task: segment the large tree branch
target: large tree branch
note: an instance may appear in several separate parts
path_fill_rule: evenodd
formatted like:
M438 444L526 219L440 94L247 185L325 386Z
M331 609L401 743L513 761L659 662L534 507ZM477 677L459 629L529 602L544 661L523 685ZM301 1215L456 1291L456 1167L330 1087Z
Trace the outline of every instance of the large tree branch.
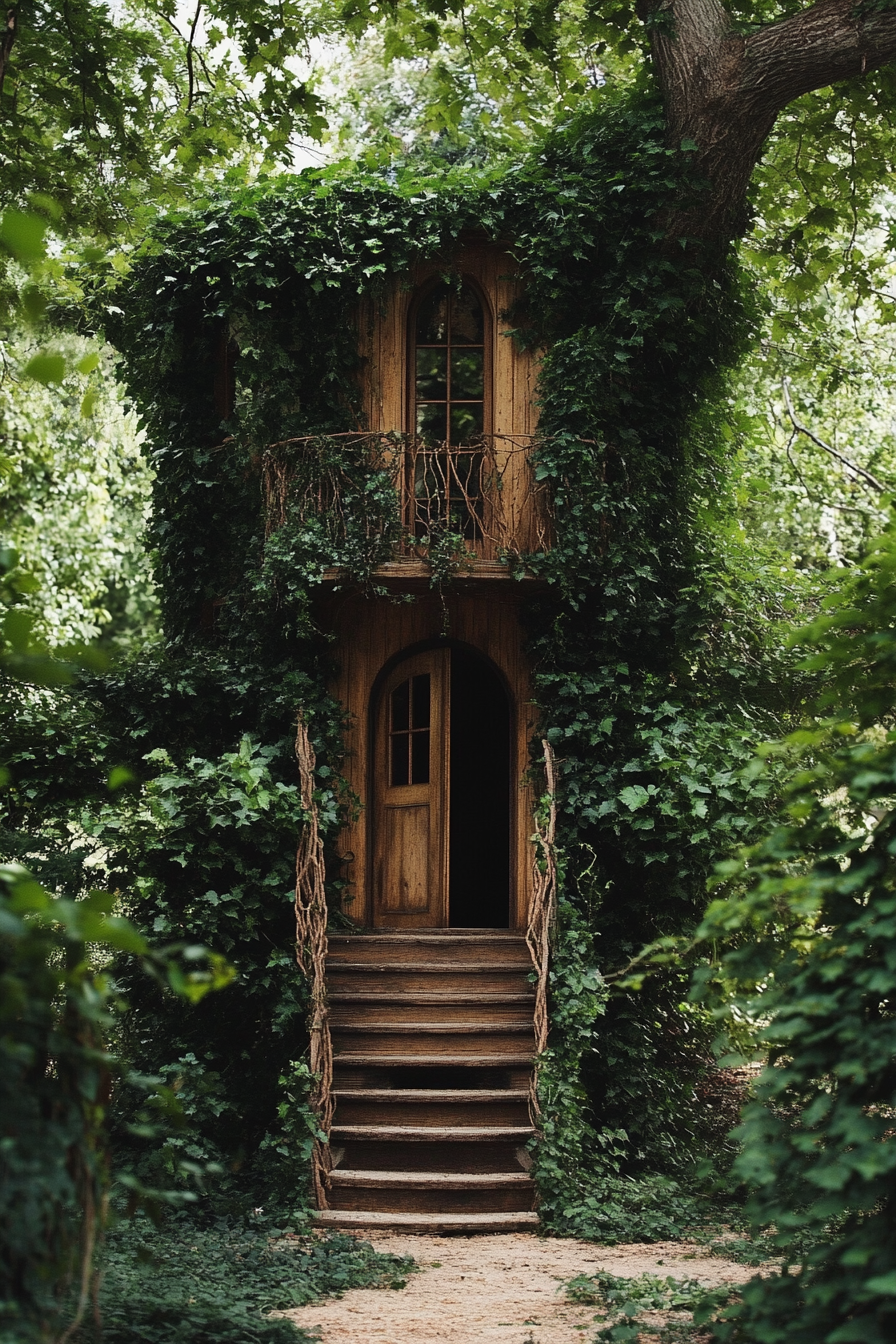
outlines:
M688 138L698 145L700 166L712 185L709 198L696 210L670 222L670 230L723 243L740 229L749 178L779 113L793 100L812 90L877 69L896 60L896 10L862 12L855 0L820 0L800 12L746 34L734 32L729 14L719 0L647 0L644 10L652 26L652 53L665 100L669 142L676 146Z

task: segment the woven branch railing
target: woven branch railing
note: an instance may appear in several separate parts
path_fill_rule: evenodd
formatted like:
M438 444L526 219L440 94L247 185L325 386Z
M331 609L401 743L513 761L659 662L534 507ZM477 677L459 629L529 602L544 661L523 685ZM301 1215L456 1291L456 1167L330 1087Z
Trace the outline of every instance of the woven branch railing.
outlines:
M336 541L345 534L347 501L357 488L353 473L363 459L370 470L386 472L396 493L400 536L395 549L399 555L425 557L430 540L447 534L456 535L477 559L490 560L547 550L551 545L552 525L548 487L536 480L532 459L533 436L479 435L472 443L456 447L398 434L355 433L299 438L268 446L261 459L268 536L293 516L302 521L312 516L326 521ZM382 521L374 516L364 520L370 541L382 527Z
M518 555L548 549L551 540L547 489L536 480L531 458L531 442L521 443L506 436L482 435L468 446L431 445L420 439L409 440L404 448L402 482L403 517L407 533L403 546L404 553L413 553L420 547L420 539L445 531L462 536L466 547L482 559L493 560L504 554Z
M299 770L302 807L306 817L297 848L295 902L297 963L310 984L310 1005L308 1019L310 1038L309 1063L313 1081L309 1103L322 1133L329 1138L334 1108L332 1093L333 1061L326 990L327 918L323 845L320 833L317 806L313 796L316 757L301 713L298 718L295 751ZM312 1154L312 1177L318 1208L328 1208L327 1193L332 1162L329 1142L316 1138Z
M536 810L535 822L532 895L526 936L536 975L534 1022L536 1065L530 1088L530 1111L534 1125L538 1125L540 1117L537 1082L538 1060L547 1046L549 1029L548 992L551 949L556 925L557 905L556 820L556 773L553 749L547 740L543 740L546 793L541 802L547 801L546 815L540 805Z

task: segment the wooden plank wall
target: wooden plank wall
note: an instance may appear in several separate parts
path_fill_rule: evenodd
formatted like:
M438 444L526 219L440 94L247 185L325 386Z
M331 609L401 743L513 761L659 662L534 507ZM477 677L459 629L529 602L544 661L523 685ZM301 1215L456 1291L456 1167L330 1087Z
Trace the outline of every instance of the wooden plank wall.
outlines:
M509 590L502 584L477 593L445 592L444 601L437 593L423 592L408 604L358 593L333 594L325 621L336 637L334 656L339 669L332 690L350 714L344 771L352 788L365 805L359 818L344 829L337 846L353 900L345 911L362 925L370 922L369 890L370 836L369 777L371 698L379 674L396 655L442 642L446 616L448 639L471 646L487 656L504 676L511 699L513 717L511 927L524 930L528 915L531 881L533 792L528 782L529 744L538 716L531 698L529 670L523 653L519 614L522 597L516 584Z

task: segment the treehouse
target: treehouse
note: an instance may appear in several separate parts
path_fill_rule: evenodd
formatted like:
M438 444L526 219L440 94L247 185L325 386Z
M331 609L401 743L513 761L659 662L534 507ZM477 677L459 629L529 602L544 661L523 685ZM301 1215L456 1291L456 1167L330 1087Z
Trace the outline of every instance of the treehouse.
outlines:
M535 359L514 340L506 315L517 296L512 261L500 247L478 240L465 244L446 275L445 261L430 260L393 286L385 302L363 304L358 323L365 428L357 435L392 473L402 524L391 555L376 567L374 592L353 587L336 568L326 572L320 619L334 636L335 695L347 712L345 777L361 804L336 846L349 896L345 908L358 930L329 937L325 977L333 1058L328 1149L318 1154L319 1219L328 1225L501 1230L536 1224L526 1142L532 1137L530 1078L535 1047L533 957L527 942L533 895L533 804L529 751L536 725L522 626L524 606L541 585L526 571L525 556L550 544L547 499L535 480L531 454L537 419ZM439 560L449 563L451 584L432 585Z
M705 286L699 250L656 248L657 219L668 209L669 155L653 112L604 105L599 117L586 108L520 160L493 170L336 167L226 188L154 222L126 277L98 280L97 300L149 433L157 481L151 530L167 642L123 682L138 720L128 742L163 741L207 791L249 790L252 807L214 808L214 846L186 854L175 830L165 830L145 897L148 925L222 948L242 971L216 1026L178 1019L144 1071L159 1072L191 1051L221 1078L251 1162L292 1151L283 1078L306 1044L297 1020L307 994L293 967L284 893L296 881L297 956L311 983L311 1062L322 1131L313 1166L321 1220L332 1225L486 1229L533 1225L535 1175L546 1217L567 1206L567 1178L600 1168L601 1129L663 1166L693 1108L693 1073L656 1063L693 1030L674 977L614 1010L595 963L620 966L664 930L698 921L732 806L711 801L743 744L741 719L714 701L730 666L706 635L717 615L712 564L693 527L723 482L726 447L704 413L729 350L724 289ZM563 790L556 816L563 888L555 875L553 762L543 741L562 743ZM552 1031L547 1045L548 938L555 909ZM675 1102L658 1113L640 1102L660 1080ZM170 787L157 753L143 762L159 795ZM302 797L284 731L296 723ZM207 1125L232 1152L233 1127Z

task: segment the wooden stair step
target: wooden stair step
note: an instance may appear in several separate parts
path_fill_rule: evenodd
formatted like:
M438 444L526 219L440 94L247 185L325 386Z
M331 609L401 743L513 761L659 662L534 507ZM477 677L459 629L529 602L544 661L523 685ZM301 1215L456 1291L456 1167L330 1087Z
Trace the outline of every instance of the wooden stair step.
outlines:
M341 1088L337 1087L332 1090L337 1099L380 1102L439 1103L458 1104L482 1102L527 1102L529 1095L528 1091L521 1089L433 1089Z
M341 934L331 937L326 968L332 1015L336 1110L330 1136L345 1164L330 1173L332 1207L317 1214L320 1225L346 1229L378 1228L433 1233L532 1230L539 1225L525 1147L536 1133L529 1120L527 1080L534 1056L532 959L524 936L505 930L381 930L368 934Z
M468 1005L502 1005L509 1004L534 1005L534 993L494 993L472 994L462 991L454 993L450 991L411 993L392 993L377 991L335 991L328 995L330 1003L355 1003L407 1005L433 1005L448 1004L461 1006Z
M533 1212L479 1213L439 1213L369 1212L334 1210L320 1210L313 1213L315 1223L338 1228L376 1228L429 1233L450 1232L494 1232L536 1229L539 1223L538 1214Z
M445 1022L395 1022L386 1020L365 1023L343 1022L333 1024L333 1030L343 1033L410 1034L461 1034L465 1036L473 1034L533 1034L534 1028L532 1020L520 1022L470 1023L465 1021Z
M459 962L492 963L533 967L531 955L525 943L490 940L471 940L423 939L407 940L353 939L342 945L330 943L327 953L327 964L339 964L344 961L377 962L381 961L400 962L408 966L416 961L436 961L441 965L447 967Z
M498 1189L510 1186L532 1186L532 1178L525 1172L468 1173L409 1171L353 1170L338 1168L332 1171L329 1178L332 1185L378 1188L441 1189L455 1190Z
M385 1142L507 1142L523 1143L529 1140L535 1132L532 1126L431 1126L360 1124L341 1125L337 1123L331 1127L331 1138L342 1140L361 1140Z
M451 929L420 932L400 930L382 930L370 933L347 933L329 934L328 947L341 946L378 945L389 943L405 946L442 944L447 945L480 942L493 946L499 944L526 945L526 936L503 929Z
M328 959L326 968L328 976L335 971L392 973L405 974L409 973L437 974L441 975L454 974L499 973L518 974L522 971L531 972L531 964L520 963L516 964L503 961L454 962L392 961L369 962L365 961L332 961Z
M432 1068L454 1066L481 1068L502 1068L531 1065L535 1051L494 1054L440 1054L388 1055L371 1052L350 1051L335 1053L334 1066L356 1067L399 1068Z

